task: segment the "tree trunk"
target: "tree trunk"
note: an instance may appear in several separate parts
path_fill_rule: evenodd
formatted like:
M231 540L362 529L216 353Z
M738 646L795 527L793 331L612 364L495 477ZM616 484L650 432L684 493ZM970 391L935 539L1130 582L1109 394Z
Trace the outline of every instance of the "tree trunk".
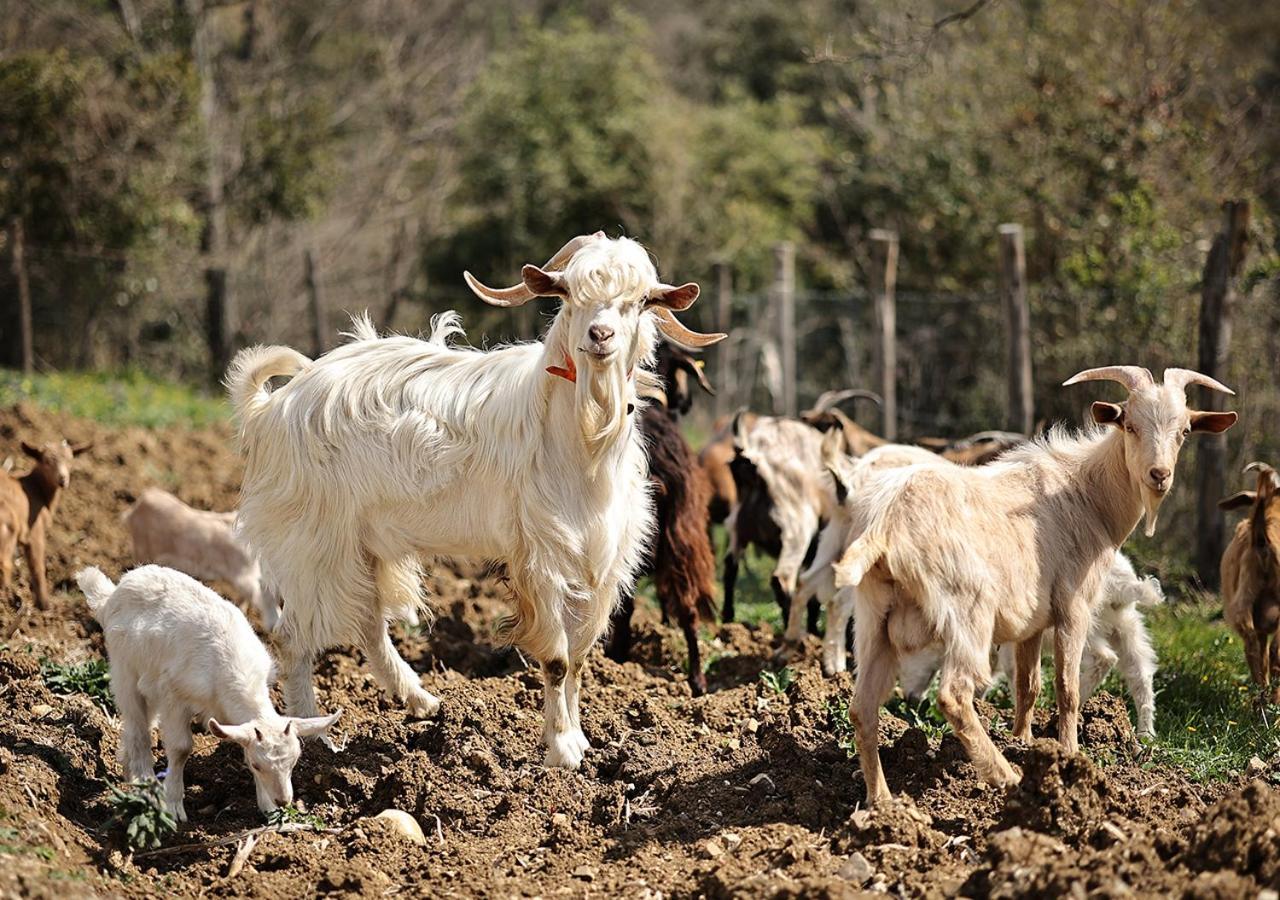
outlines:
M203 222L201 246L206 290L206 318L211 380L220 381L233 353L232 338L235 317L233 299L229 292L226 265L227 234L221 157L219 141L216 79L203 0L176 0L179 9L190 18L192 33L192 55L200 82L199 111L204 131L205 185L202 206Z
M1223 229L1214 239L1204 267L1199 329L1199 372L1221 381L1225 379L1231 336L1231 318L1235 300L1234 281L1245 259L1251 207L1247 201L1229 201L1224 205L1225 217ZM1223 515L1217 504L1226 491L1227 435L1201 435L1198 442L1196 465L1198 516L1196 561L1199 578L1206 587L1215 588L1219 585L1219 564L1225 545L1225 528ZM1206 410L1222 410L1227 399L1223 394L1202 387L1199 408Z
M11 238L12 268L18 292L19 310L20 353L23 375L32 375L34 368L32 311L28 275L25 262L25 240L23 220L16 216L11 219Z

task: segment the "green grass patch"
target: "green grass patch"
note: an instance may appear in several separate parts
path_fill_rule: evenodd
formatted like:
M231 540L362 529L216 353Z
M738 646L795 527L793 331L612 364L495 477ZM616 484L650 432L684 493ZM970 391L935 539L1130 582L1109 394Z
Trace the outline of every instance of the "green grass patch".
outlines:
M77 417L90 419L112 426L138 426L152 428L171 426L203 427L230 420L230 407L221 395L183 383L159 379L135 370L111 373L58 372L28 376L12 370L0 370L0 408L22 401Z
M86 694L110 712L115 708L110 689L109 667L106 659L96 658L77 663L61 663L45 658L40 663L42 677L46 685L52 692L65 695L76 693Z
M1249 679L1241 641L1218 616L1221 607L1214 600L1157 608L1147 617L1160 662L1155 684L1157 689L1155 760L1183 767L1193 779L1203 780L1229 777L1245 769L1251 756L1269 760L1280 751L1280 707L1258 703L1259 692ZM1103 687L1121 696L1122 688L1114 672Z

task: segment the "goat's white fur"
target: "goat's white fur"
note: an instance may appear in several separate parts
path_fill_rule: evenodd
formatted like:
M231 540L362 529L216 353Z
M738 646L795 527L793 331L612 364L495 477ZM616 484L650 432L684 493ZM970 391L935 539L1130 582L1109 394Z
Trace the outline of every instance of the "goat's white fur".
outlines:
M93 615L102 626L110 665L110 684L121 720L120 764L128 780L154 780L151 730L158 723L169 766L164 782L165 805L176 819L184 822L184 766L192 750L191 720L194 716L205 722L213 735L239 743L254 777L258 806L264 813L293 801L291 774L300 754L300 738L323 733L339 715L299 720L278 715L270 700L269 689L274 667L270 656L239 609L187 574L157 565L146 565L126 573L117 587L99 570L90 566L75 575Z
M1157 658L1143 618L1142 609L1163 603L1164 595L1158 580L1152 576L1139 577L1127 555L1117 551L1114 563L1104 582L1103 599L1095 610L1082 656L1080 676L1080 696L1082 701L1092 696L1117 664L1136 709L1138 737L1152 737L1155 733L1155 703L1154 676L1157 670ZM923 695L937 670L938 652L932 648L903 659L900 681L903 692L909 698ZM1005 643L998 650L997 674L1011 681L1014 669L1014 646Z
M1182 388L1195 373L1167 369L1164 384L1157 384L1144 369L1112 367L1079 374L1074 380L1126 377L1130 391L1124 404L1094 403L1094 421L1115 426L1110 432L1094 428L1075 436L1058 429L989 465L973 469L936 465L890 470L872 478L850 504L857 536L836 567L836 586L856 585L855 647L859 673L850 715L857 723L859 751L871 806L891 800L879 760L876 729L879 707L894 687L901 657L938 642L942 649L939 704L982 778L1000 786L1016 782L1018 774L994 745L973 708L974 692L990 682L989 650L993 643L1016 642L1014 736L1030 737L1030 714L1039 691L1039 652L1043 631L1053 626L1060 740L1070 754L1078 748L1080 662L1091 618L1115 553L1145 513L1149 530L1170 487L1183 438L1193 430L1221 432L1235 421L1235 413L1201 413L1188 410Z
M257 558L235 534L235 512L215 512L194 509L172 494L159 488L150 487L143 490L138 499L121 517L130 531L135 562L164 565L202 580L219 579L227 582L257 609L267 630L275 630L279 617L279 603L273 593L264 586Z
M645 453L629 404L637 405L635 382L649 382L656 337L654 316L645 312L645 299L658 283L656 270L640 244L600 237L577 252L558 279L569 292L543 341L480 351L447 343L461 332L455 312L437 316L428 340L376 335L368 320L356 320L351 341L312 363L282 348L256 348L239 354L227 378L237 408L246 467L239 521L285 602L280 629L283 689L290 711L313 716L317 708L309 672L315 655L328 646L351 641L362 646L379 681L417 716L432 715L440 706L398 654L386 631L385 620L423 602L418 559L437 555L505 562L515 605L511 639L543 664L545 688L544 739L548 765L577 768L589 746L579 723L579 683L586 654L606 629L621 586L632 584L654 524ZM613 331L611 354L586 353L587 331L596 324ZM298 372L291 382L269 395L262 389L268 377ZM568 359L576 366L576 384L547 373Z

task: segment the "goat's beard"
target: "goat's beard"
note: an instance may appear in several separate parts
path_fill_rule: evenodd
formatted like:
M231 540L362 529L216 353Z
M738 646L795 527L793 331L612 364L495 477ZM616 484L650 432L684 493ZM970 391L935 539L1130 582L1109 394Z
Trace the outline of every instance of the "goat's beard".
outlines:
M620 359L601 369L589 365L579 368L576 386L576 414L590 465L590 474L594 476L604 455L627 431L629 420L627 408L631 393L624 360Z
M1144 532L1145 536L1150 537L1154 535L1160 507L1165 495L1158 494L1143 485L1141 491L1142 501L1145 517L1145 525Z

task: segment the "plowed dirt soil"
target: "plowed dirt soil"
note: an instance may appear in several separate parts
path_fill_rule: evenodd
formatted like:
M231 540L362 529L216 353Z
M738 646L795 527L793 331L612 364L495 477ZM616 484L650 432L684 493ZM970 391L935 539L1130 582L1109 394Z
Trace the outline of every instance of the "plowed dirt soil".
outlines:
M815 645L795 666L796 680L782 694L760 680L761 671L776 669L777 639L769 628L729 624L708 633L711 694L694 700L682 672L682 640L650 615L638 623L637 661L621 666L594 655L584 687L584 730L594 746L579 773L542 766L540 676L495 636L504 608L501 585L481 569L439 564L431 578L439 620L427 635L396 628L397 644L444 704L437 720L411 721L378 689L355 650L334 649L316 667L322 707L343 709L340 753L309 744L294 775L295 793L322 827L261 834L241 867L232 866L246 831L264 825L240 751L200 733L187 772L189 822L157 852L129 854L107 799L118 778L116 720L84 694L53 694L42 679L40 660L77 661L104 655L103 640L71 578L77 567L94 563L116 578L133 562L118 516L146 485L159 484L199 507L227 509L235 504L240 470L228 430L158 432L111 430L27 407L0 410L0 452L26 471L17 443L66 436L96 444L79 462L50 538L49 576L57 591L52 612L31 616L0 652L0 896L398 896L853 897L866 890L912 896L1133 896L1242 897L1280 886L1280 797L1263 782L1195 784L1175 770L1145 765L1121 701L1101 694L1085 710L1082 757L1066 758L1051 739L1049 713L1042 711L1031 746L1008 740L1006 711L983 707L999 743L1026 774L1021 786L1005 793L979 783L954 737L933 738L886 713L882 718L885 768L900 807L869 814L840 714L852 680L822 678ZM374 815L390 807L411 813L426 832L426 845L410 843ZM0 627L13 620L14 600L5 599ZM15 589L28 597L25 571Z

